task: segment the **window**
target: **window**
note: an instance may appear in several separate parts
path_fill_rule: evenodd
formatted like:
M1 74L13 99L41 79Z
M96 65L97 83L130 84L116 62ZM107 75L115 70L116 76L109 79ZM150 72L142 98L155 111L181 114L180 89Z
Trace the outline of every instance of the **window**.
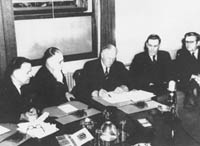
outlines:
M39 65L41 62L41 58L45 50L50 47L57 47L63 52L65 61L69 61L74 60L92 58L97 57L97 39L96 24L94 12L93 7L93 0L13 0L14 13L15 19L14 26L15 24L15 30L17 51L17 55L26 57L32 60L34 65Z
M55 13L72 12L82 12L87 11L88 7L88 1L86 0L12 0L14 12L14 14L17 18L17 16L21 16L38 15L52 14L53 18Z

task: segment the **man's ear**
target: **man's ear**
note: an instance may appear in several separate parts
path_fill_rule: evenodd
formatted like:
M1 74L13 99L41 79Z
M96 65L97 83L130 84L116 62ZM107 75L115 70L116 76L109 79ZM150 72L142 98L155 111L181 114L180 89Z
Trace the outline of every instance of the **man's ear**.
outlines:
M200 40L196 42L198 43L197 44L198 48L200 48Z
M100 58L103 58L103 52L100 53Z

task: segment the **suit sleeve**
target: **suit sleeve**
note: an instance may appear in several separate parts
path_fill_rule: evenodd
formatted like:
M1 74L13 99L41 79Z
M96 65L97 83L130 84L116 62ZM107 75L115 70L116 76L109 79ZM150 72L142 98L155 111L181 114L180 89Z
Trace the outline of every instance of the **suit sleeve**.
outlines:
M143 63L141 61L143 60L141 59L136 55L134 59L133 58L132 62L130 66L129 73L129 79L130 79L129 81L130 89L137 88L141 85L139 85L141 81L142 83L143 81L142 77L141 79L142 75L140 74L143 74Z

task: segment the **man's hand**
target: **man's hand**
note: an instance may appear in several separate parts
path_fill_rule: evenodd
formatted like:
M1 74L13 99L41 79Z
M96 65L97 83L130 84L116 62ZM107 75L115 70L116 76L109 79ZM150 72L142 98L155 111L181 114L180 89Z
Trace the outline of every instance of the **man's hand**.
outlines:
M124 85L119 86L121 87L116 87L114 91L115 93L119 93L128 92L128 87Z
M68 92L66 92L65 95L68 101L70 101L76 98L75 97L73 94L72 94Z
M99 96L99 92L96 90L94 90L91 94L92 97L98 97Z
M105 98L110 97L110 96L106 90L104 89L100 89L98 95L99 93L99 97Z
M192 74L191 79L194 79L200 87L200 75L193 75Z
M23 114L21 114L21 119L24 120L31 122L32 121L36 120L38 116L37 111L35 108L31 108L30 110Z

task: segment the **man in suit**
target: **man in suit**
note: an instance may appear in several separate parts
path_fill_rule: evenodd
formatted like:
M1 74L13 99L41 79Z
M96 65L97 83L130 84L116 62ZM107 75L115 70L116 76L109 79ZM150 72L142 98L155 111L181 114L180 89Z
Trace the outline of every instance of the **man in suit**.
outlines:
M140 89L150 91L155 93L158 94L163 93L166 88L166 83L168 82L169 78L169 68L171 61L171 59L169 53L165 51L159 51L161 40L159 36L155 34L150 34L152 35L149 35L145 43L144 52L140 53L136 55L135 56L130 66L130 71L131 87L132 88Z
M42 67L40 68L31 82L31 85L34 98L34 103L38 109L42 110L47 107L53 106L57 106L71 100L71 99L75 97L70 93L68 91L68 86L66 82L66 79L63 73L63 62L64 64L63 58L64 60L63 55L61 51L58 48L54 47L49 47L44 53L42 60Z
M80 84L78 85L77 86L77 91L75 96L79 98L79 100L80 100L89 104L91 103L91 97L96 96L98 96L103 97L108 96L108 91L114 91L119 93L120 92L128 91L128 86L127 88L128 81L128 77L127 79L128 74L127 70L124 65L124 64L118 61L116 61L117 49L116 47L110 44L102 48L99 59L93 60L86 63L85 64L82 72Z
M24 94L23 89L22 87L30 82L30 78L32 77L30 60L27 59L23 57L15 57L11 62L7 68L3 83L0 92L0 123L8 123L6 122L13 123L17 123L21 120L25 120L29 121L33 120L37 118L37 114L36 109L32 107L31 102L28 98L23 96Z
M176 77L179 82L179 88L185 91L191 79L193 78L200 73L200 53L198 45L200 40L199 36L200 35L195 32L190 32L186 33L182 41L182 48L179 50L178 50L176 58Z

